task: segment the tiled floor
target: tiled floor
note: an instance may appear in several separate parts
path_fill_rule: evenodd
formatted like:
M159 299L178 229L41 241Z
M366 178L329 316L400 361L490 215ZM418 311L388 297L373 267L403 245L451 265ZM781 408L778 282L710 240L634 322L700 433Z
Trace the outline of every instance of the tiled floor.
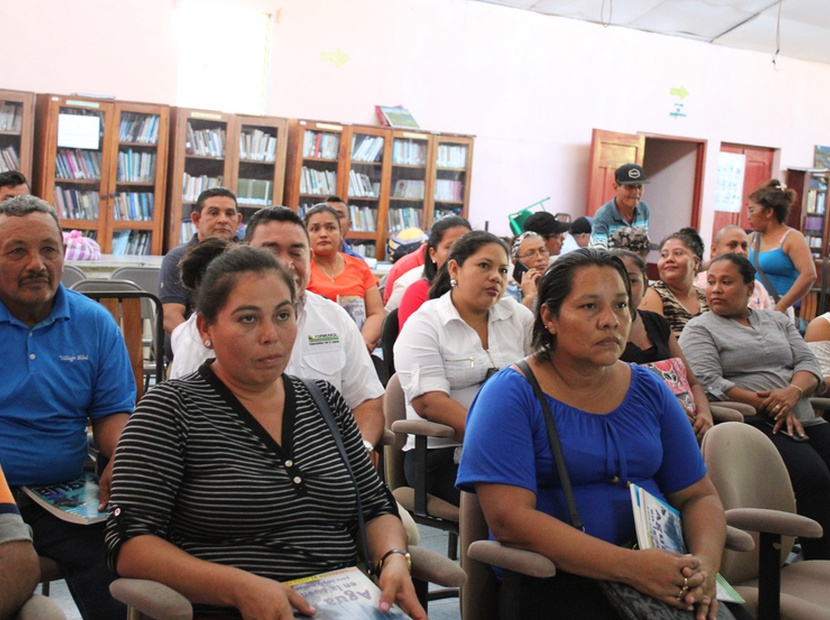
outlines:
M81 616L74 603L64 581L52 582L50 597L63 608L68 620L81 620ZM451 598L432 602L428 609L430 620L460 620L458 598ZM420 545L445 555L447 549L447 534L440 530L423 526L419 526L421 537Z

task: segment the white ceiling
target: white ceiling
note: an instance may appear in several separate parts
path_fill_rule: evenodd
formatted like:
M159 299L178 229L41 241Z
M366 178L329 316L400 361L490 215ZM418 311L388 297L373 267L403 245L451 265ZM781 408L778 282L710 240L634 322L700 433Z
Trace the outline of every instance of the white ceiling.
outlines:
M776 50L776 37L780 0L477 0L535 12L681 37L737 48L766 52L772 58ZM782 0L780 21L780 55L830 64L830 2L826 0Z

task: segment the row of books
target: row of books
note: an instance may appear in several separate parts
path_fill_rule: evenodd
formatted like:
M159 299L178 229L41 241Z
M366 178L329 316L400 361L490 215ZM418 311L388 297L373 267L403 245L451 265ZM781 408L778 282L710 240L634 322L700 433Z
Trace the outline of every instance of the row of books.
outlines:
M303 165L300 186L300 193L306 194L327 195L336 193L337 179L337 172L329 170L322 170L310 169Z
M114 206L114 219L128 221L152 221L154 214L154 194L150 192L120 192L115 195Z
M821 234L823 227L823 217L816 215L806 215L804 221L804 234Z
M417 227L421 228L421 210L413 208L391 208L388 212L388 224L387 228L388 232L393 233L411 227Z
M358 136L354 135L352 139L352 162L381 162L384 143L384 138L379 136L362 136L360 142L357 144Z
M392 197L395 198L400 198L423 199L425 194L425 182L422 180L406 180L402 179L395 182L395 185Z
M113 239L112 254L117 255L149 255L151 247L152 235L151 231L119 230L113 232Z
M130 149L126 151L119 151L117 162L117 180L131 182L155 182L156 153L134 151Z
M223 177L210 177L206 175L192 176L185 172L183 175L183 202L195 202L201 192L209 188L222 186L223 181Z
M393 164L410 165L417 165L422 166L426 165L427 159L427 144L423 141L395 139L393 143L393 152L392 156Z
M377 210L369 207L361 207L349 205L350 219L350 227L352 231L367 232L375 232L377 229Z
M355 243L351 246L354 252L359 255L365 258L366 257L374 258L376 255L376 244L373 242L369 242L367 243Z
M119 125L119 142L130 142L144 144L157 144L158 140L159 116L130 112L122 113Z
M187 135L185 149L187 155L203 156L208 157L223 158L225 154L226 133L224 129L220 128L211 128L198 130L194 130L190 122L187 122Z
M181 223L179 244L181 244L189 242L197 231L196 227L190 218L183 218Z
M273 182L269 180L240 178L238 181L237 198L239 204L268 206L272 204L273 200L272 196L273 192Z
M808 213L819 215L824 215L826 208L827 193L826 188L823 190L817 190L813 189L808 191L807 198L807 204L806 209Z
M274 162L276 158L276 150L277 140L275 136L262 131L258 129L253 130L240 133L240 157L243 159L268 162Z
M306 131L304 135L303 148L303 156L308 157L330 159L337 159L339 155L340 134L334 133Z
M441 179L436 179L434 195L435 200L462 201L463 196L464 184L462 181Z
M22 124L23 108L22 104L13 102L3 102L0 106L0 131L18 132L22 131Z
M380 183L374 182L367 174L359 173L352 169L349 173L349 196L358 197L379 197Z
M808 235L804 238L807 238L810 248L821 249L822 247L822 237L820 236Z
M101 152L95 151L76 149L58 149L56 156L57 177L63 179L86 180L96 180L100 179L101 173Z
M0 150L0 172L6 172L20 169L20 163L18 154L13 146L8 146Z
M451 215L455 215L462 216L462 207L455 207L450 209L446 208L440 208L436 207L434 214L433 220L433 224L440 219Z
M438 144L437 151L436 162L438 167L461 168L466 168L467 162L467 155L468 147L465 145L460 145Z
M73 188L66 188L56 185L54 189L54 196L55 206L60 214L62 219L74 219L97 220L99 216L99 195L98 191L79 191Z

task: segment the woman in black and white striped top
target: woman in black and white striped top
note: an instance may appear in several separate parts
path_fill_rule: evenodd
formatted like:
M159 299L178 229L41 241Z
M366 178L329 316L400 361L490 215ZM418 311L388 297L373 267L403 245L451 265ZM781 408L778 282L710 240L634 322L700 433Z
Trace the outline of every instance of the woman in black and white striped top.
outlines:
M293 280L270 253L241 246L225 252L209 265L197 297L198 325L206 346L213 349L217 358L186 378L160 384L143 398L122 434L115 459L110 518L106 538L110 564L123 576L153 579L176 589L197 605L197 614L240 615L244 618L293 618L292 607L307 615L314 612L306 602L280 582L357 564L358 556L355 540L358 531L356 495L359 491L365 516L369 554L375 563L384 557L379 583L383 593L381 608L396 601L415 618L427 618L416 599L405 556L406 537L389 494L371 466L352 415L339 393L328 383L318 382L337 422L357 484L349 477L327 425L303 382L284 374L296 333Z

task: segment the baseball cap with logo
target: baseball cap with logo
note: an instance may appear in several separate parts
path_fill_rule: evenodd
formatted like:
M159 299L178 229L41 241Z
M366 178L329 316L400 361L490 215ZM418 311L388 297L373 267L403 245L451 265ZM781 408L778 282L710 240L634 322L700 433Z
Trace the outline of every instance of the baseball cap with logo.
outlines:
M619 167L615 172L615 182L619 185L631 185L648 183L644 170L642 167L636 164L626 164Z

